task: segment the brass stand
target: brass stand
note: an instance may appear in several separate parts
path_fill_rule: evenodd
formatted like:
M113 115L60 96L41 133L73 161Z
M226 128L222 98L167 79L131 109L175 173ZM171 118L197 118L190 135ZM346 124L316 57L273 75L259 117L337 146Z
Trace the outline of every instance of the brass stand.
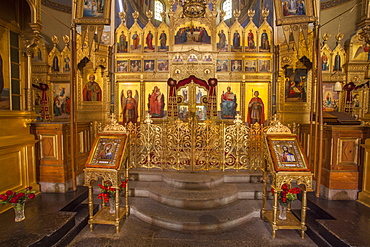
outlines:
M129 163L129 142L125 142L124 152L122 155L122 160L124 165L121 164L118 169L100 168L84 168L85 180L85 186L88 186L89 191L88 200L89 214L89 218L88 222L90 226L90 231L93 231L93 224L107 224L116 226L116 233L119 233L120 229L120 223L124 216L129 217L129 195L128 191ZM97 181L101 176L103 181L109 180L112 184L112 188L115 188L117 192L115 195L116 196L115 201L116 202L115 209L115 214L109 213L109 207L105 206L103 199L101 208L94 216L93 207L93 183ZM118 192L121 181L121 174L124 169L124 177L127 182L125 190L125 207L120 207L120 196Z
M273 199L272 210L266 210L267 198L267 179L264 179L263 192L263 207L261 213L261 217L264 221L268 221L272 228L272 237L275 238L276 236L276 231L280 229L296 229L301 231L301 236L303 240L304 236L304 232L307 230L306 223L307 197L307 191L312 191L311 184L312 186L312 176L311 172L301 172L301 174L297 174L298 172L281 172L274 174L272 183L271 187L274 188L275 193ZM281 190L281 186L285 183L292 184L290 183L295 180L301 184L305 186L300 186L302 190L301 213L301 219L300 221L294 216L289 207L287 211L287 220L282 220L278 219L278 194ZM267 168L262 176L267 178ZM308 180L308 183L304 182Z

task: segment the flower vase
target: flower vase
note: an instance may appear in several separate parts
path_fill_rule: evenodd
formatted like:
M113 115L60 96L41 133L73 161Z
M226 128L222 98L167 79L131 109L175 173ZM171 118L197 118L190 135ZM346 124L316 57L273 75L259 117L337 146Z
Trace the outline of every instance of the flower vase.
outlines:
M13 203L13 208L15 212L15 222L19 222L24 220L25 218L24 207L25 209L25 202L19 202L17 203Z
M114 197L110 198L109 199L109 204L110 208L109 211L112 215L113 214L116 212L116 201Z
M286 215L287 211L287 206L279 204L279 212L280 210L279 216L278 216L280 220L285 220L287 219Z

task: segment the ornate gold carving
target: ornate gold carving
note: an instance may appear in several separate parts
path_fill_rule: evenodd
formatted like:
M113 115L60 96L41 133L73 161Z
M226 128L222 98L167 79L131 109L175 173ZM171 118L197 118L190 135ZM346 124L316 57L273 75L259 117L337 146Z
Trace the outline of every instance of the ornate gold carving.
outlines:
M104 127L103 132L126 132L126 128L122 125L118 123L116 117L114 113L112 113L111 116L110 120L110 124L109 124Z
M271 122L271 124L268 128L266 132L268 134L291 134L291 130L286 126L282 125L280 121L277 118L276 114L275 114Z

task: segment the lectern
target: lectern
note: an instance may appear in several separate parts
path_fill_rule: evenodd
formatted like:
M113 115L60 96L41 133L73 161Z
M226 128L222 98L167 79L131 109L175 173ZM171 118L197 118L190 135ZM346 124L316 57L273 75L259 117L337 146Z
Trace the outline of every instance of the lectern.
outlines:
M105 131L98 134L97 138L95 140L84 170L85 180L85 186L88 186L89 192L88 200L89 214L89 219L90 231L93 231L93 224L108 224L116 226L116 233L118 233L120 229L120 222L124 216L128 217L129 213L128 188L128 183L126 184L125 193L125 207L120 207L120 199L119 187L121 183L121 175L124 174L124 180L128 181L129 171L128 173L129 161L129 135L123 131ZM105 206L105 205L102 199L102 208L94 215L93 208L93 185L100 177L104 181L110 181L112 185L111 188L116 189L115 198L115 213L109 213L109 207ZM118 125L115 121L114 125Z
M269 222L272 228L272 237L276 238L276 231L280 229L297 229L301 231L301 237L304 238L304 233L307 229L305 223L306 219L307 199L307 191L312 191L312 174L305 153L304 153L296 135L290 133L289 129L282 130L284 126L279 123L280 127L277 129L273 125L273 131L267 131L265 138L266 151L265 155L266 159L263 178L264 182L263 191L263 206L261 212L261 218L264 220ZM288 205L287 217L285 221L278 218L278 195L282 190L282 185L287 183L291 187L293 182L302 189L301 214L301 219L299 220L293 215L290 209ZM271 173L271 186L274 190L272 208L272 210L266 210L267 196L267 181L268 173Z

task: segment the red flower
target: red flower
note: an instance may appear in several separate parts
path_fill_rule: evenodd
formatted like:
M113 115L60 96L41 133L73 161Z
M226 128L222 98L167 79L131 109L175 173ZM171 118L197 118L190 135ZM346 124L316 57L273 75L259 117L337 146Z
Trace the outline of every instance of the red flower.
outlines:
M274 188L271 188L271 193L274 194L275 193Z
M25 189L27 190L32 190L32 188L34 187L30 186Z
M8 200L8 196L2 195L0 195L0 199L4 201L7 201Z
M285 203L287 202L287 198L283 197L285 198L281 198L281 200L284 204Z
M289 188L287 184L283 184L281 188L284 190L288 190Z
M34 199L35 195L34 193L30 193L28 196L29 199Z
M19 199L20 198L25 196L25 193L21 192L16 195Z
M11 198L9 202L12 203L17 203L18 202L18 198L16 197L12 197L14 198Z
M8 190L7 192L6 190L6 195L9 196L13 194L14 193L10 190Z

